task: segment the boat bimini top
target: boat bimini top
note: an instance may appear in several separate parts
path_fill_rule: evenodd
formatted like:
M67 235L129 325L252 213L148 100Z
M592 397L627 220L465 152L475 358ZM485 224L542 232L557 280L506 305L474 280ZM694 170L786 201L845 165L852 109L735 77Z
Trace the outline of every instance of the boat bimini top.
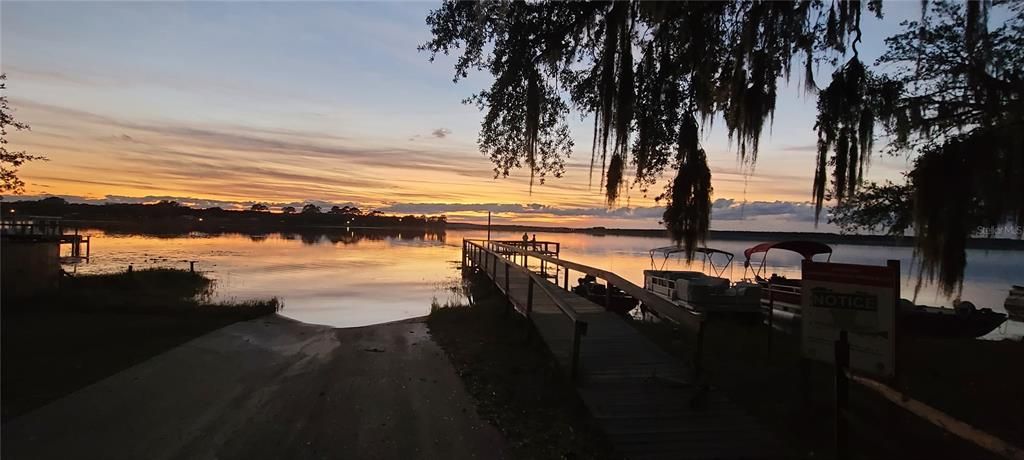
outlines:
M710 265L716 277L721 277L724 272L730 265L734 257L732 253L718 249L699 247L694 249L694 252L702 254L705 266ZM657 270L663 270L668 260L675 254L686 252L686 248L679 246L667 246L652 249L649 251L651 259L651 263L652 269L657 267L655 256L660 254L662 258L661 266ZM726 257L726 261L722 266L715 265L714 254L721 254Z
M811 241L795 240L791 241L773 242L762 243L749 248L744 251L745 258L744 267L754 269L751 265L751 258L754 254L763 253L764 255L759 266L755 272L755 276L761 276L761 272L764 270L768 252L772 249L779 249L794 252L799 254L806 260L812 260L814 256L821 254L828 254L828 258L826 262L830 261L833 250L831 247L823 243Z

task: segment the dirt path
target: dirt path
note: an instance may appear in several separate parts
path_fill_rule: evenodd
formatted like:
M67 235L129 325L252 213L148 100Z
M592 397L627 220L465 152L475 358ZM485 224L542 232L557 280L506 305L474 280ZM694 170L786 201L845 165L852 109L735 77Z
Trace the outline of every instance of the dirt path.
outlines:
M16 419L2 427L2 456L6 459L93 458L116 459L142 458L159 459L195 458L240 459L267 458L504 458L504 441L495 429L478 418L474 405L445 355L429 336L423 323L400 323L342 330L304 324L277 317L234 324L203 336Z

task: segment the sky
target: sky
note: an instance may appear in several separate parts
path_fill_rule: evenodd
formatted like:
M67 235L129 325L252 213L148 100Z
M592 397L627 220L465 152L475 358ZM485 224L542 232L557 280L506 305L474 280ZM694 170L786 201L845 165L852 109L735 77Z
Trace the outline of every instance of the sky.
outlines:
M431 38L424 20L436 2L219 3L215 2L18 2L0 1L0 70L8 75L7 93L18 120L30 123L33 130L8 135L13 147L50 157L22 167L27 196L55 195L82 202L150 202L167 198L196 206L247 207L257 201L279 206L313 202L325 205L354 205L398 213L448 214L450 221L483 222L489 209L499 223L658 229L662 208L653 198L670 178L666 177L646 196L634 188L609 210L600 187L589 185L591 121L572 114L570 123L576 146L563 177L530 189L528 171L518 171L508 178L495 178L492 164L475 148L481 113L461 100L490 84L489 75L479 73L453 84L453 57L440 56L432 64L416 47ZM811 191L815 152L815 97L804 95L797 77L783 86L771 131L765 132L755 166L741 164L719 121L703 139L713 176L712 229L814 231ZM898 31L898 21L919 15L919 2L886 2L884 23L864 14L861 56L868 63L881 53L883 38ZM908 159L876 154L867 173L868 180L898 180ZM818 69L818 84L825 82L830 69ZM824 222L817 229L835 231Z

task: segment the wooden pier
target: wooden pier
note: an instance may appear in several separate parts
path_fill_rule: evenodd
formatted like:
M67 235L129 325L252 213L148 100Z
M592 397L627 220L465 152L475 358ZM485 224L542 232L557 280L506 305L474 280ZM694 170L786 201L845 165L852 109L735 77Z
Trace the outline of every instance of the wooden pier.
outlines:
M54 242L61 246L66 245L70 246L69 257L88 260L90 255L91 243L91 236L79 234L76 227L73 234L66 234L61 217L41 216L23 216L11 217L5 216L0 221L0 234L5 239L21 241Z
M507 297L515 311L527 317L562 367L572 378L583 401L620 453L631 459L717 459L786 458L786 450L763 427L729 400L725 395L700 380L700 344L705 322L700 315L687 312L613 273L558 258L559 249L551 250L550 242L516 242L463 240L463 267L485 273ZM619 316L569 290L570 271L594 276L641 300L649 311L691 329L698 336L698 345L694 351L694 369L688 368L646 338ZM542 273L529 270L531 258Z

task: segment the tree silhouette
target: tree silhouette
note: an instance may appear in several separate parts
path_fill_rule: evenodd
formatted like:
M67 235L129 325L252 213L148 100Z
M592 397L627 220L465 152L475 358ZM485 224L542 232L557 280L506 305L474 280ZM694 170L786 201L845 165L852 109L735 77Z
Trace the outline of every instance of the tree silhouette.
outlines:
M336 206L332 206L329 212L331 214L344 214L344 210L340 207L335 205ZM345 209L346 211L348 207L346 205Z
M282 213L285 214L292 214L296 213L296 208L292 206L286 206L281 208Z
M310 203L303 206L302 210L302 214L317 214L321 213L321 208L314 204Z
M250 211L262 212L269 211L269 207L265 204L261 203L256 203L251 206Z
M24 191L24 181L18 177L18 168L28 161L47 160L45 156L29 154L25 151L9 151L7 147L8 141L6 137L8 126L18 131L31 129L27 123L17 121L14 117L6 96L0 93L0 192L11 192L18 194ZM6 90L6 74L0 72L0 91Z
M878 75L860 61L861 19L864 9L882 19L882 1L778 2L759 1L683 2L630 2L446 2L426 18L434 38L420 47L432 55L456 53L455 81L467 77L471 70L486 70L495 77L491 86L467 99L485 112L477 145L494 163L496 177L525 166L533 176L560 175L573 144L564 122L570 108L595 117L590 170L599 164L602 185L610 207L629 182L646 194L666 170L675 169L675 176L657 198L666 202L663 222L677 242L685 243L689 258L707 235L711 210L711 174L699 138L720 115L741 162L756 162L764 124L772 122L779 80L791 77L796 62L807 92L816 92L814 65L836 68L828 85L818 93L818 154L812 186L818 209L829 199L841 206L858 198L864 170L871 156L876 127L892 137L891 150L916 157L907 191L914 196L911 215L922 272L937 279L948 293L963 279L964 243L978 221L987 229L1008 221L1024 223L1022 92L1024 6L1013 2L997 4L1009 21L989 32L989 2L970 2L966 5L938 1L925 3L921 21L905 25L907 32L887 40L888 52L877 64L891 73ZM968 153L970 145L985 146L982 154ZM625 177L627 163L636 171L632 180ZM977 210L978 219L959 219ZM963 188L951 186L968 175Z

